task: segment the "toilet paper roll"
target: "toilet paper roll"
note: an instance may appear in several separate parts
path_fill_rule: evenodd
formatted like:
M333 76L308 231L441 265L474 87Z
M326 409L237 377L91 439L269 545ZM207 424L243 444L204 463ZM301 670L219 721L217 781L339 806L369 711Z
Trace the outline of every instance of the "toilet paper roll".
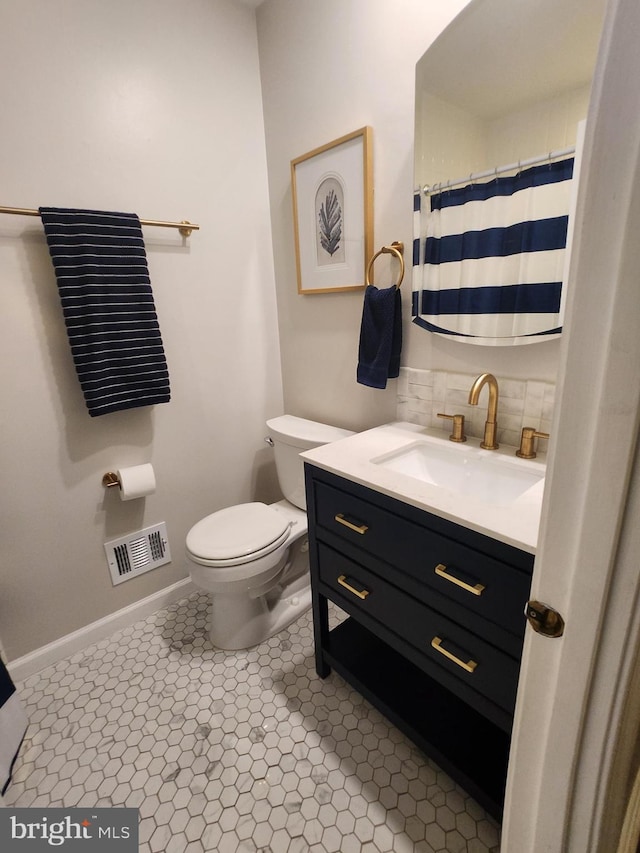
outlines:
M140 465L128 467L117 470L117 474L119 483L119 492L121 500L126 501L135 499L155 493L156 483L153 467L150 463Z

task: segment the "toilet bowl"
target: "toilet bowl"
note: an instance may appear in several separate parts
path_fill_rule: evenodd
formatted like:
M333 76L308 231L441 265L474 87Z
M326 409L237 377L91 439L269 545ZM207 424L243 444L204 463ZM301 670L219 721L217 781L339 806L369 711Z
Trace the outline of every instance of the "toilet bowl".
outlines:
M353 435L350 431L288 415L284 415L267 421L270 435L267 441L274 447L277 475L285 499L271 505L255 502L234 505L208 515L193 526L186 537L186 551L190 566L190 575L195 585L211 594L210 638L213 645L221 649L236 650L257 645L285 628L311 606L303 461L299 457L301 451Z

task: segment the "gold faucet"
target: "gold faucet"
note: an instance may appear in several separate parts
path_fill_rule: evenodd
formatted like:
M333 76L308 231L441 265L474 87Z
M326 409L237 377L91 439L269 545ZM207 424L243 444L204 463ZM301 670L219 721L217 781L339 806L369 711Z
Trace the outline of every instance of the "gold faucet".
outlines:
M521 441L519 449L516 452L516 456L526 459L531 459L536 458L537 455L534 449L534 442L535 438L549 439L549 433L542 432L529 427L523 427L521 434Z
M497 449L499 446L496 440L497 426L498 386L496 378L491 373L484 373L479 376L475 380L470 391L468 401L469 405L477 405L480 392L484 385L488 384L489 394L487 418L485 423L484 436L483 440L480 445L481 448L491 450Z
M464 428L465 416L461 414L450 415L443 413L437 413L437 417L452 420L452 432L449 437L450 442L463 443L467 441L467 437L464 433Z

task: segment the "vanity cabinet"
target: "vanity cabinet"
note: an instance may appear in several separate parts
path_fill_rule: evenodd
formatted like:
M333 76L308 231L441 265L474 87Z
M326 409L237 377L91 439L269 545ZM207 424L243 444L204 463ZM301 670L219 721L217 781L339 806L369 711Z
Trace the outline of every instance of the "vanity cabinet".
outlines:
M379 709L497 818L501 817L513 717L525 625L524 609L529 593L534 557L530 554L328 472L305 462L316 664L318 674L325 678L333 668ZM328 600L349 615L337 627L329 631Z

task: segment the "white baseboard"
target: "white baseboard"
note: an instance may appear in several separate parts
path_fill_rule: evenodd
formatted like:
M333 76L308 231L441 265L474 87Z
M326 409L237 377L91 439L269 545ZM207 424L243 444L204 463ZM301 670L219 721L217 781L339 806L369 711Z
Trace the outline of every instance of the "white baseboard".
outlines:
M163 608L192 594L196 589L190 578L186 578L147 597L69 634L64 636L9 663L7 668L14 682L19 682L49 666L109 636L117 631L129 626Z

